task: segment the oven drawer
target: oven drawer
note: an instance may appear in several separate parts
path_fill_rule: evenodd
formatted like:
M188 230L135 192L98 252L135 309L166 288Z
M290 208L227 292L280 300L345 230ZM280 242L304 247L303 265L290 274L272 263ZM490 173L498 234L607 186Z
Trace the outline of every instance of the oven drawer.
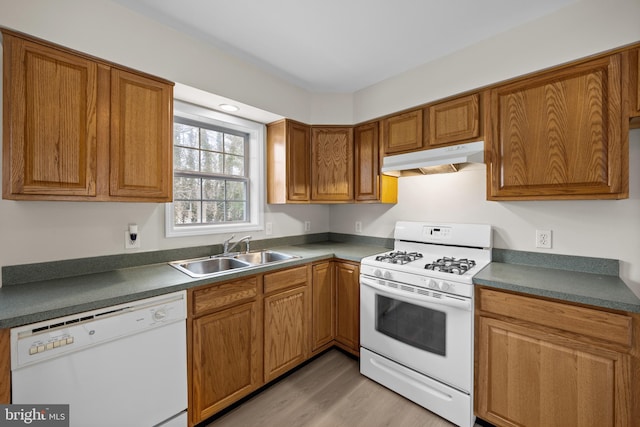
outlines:
M630 348L632 344L632 318L625 315L584 307L572 305L568 303L551 301L483 288L478 288L478 308L483 311L522 320L547 327L553 328L620 345Z

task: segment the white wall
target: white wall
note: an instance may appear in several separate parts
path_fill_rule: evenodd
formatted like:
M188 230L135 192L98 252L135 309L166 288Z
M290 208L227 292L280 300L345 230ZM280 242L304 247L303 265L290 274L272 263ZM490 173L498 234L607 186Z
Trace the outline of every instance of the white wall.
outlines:
M426 64L355 93L354 104L354 118L356 123L470 90L621 46L640 40L640 0L580 0L553 14L484 41L443 58Z

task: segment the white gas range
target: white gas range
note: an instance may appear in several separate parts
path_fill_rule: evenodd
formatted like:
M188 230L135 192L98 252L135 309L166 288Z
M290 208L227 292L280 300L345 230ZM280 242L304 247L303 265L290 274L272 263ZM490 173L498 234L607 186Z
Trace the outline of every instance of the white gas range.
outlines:
M362 259L360 280L361 306L360 318L361 332L361 373L460 426L469 427L474 425L473 406L473 276L491 262L492 234L491 225L413 222L396 222L394 250Z

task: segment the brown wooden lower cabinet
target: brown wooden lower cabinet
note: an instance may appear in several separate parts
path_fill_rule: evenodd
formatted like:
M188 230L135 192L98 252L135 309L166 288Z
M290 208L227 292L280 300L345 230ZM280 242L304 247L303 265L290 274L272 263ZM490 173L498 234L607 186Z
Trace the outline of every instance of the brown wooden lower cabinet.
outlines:
M336 322L335 295L335 284L333 276L334 269L333 262L328 261L320 264L313 265L312 270L312 352L319 352L332 345L335 337Z
M617 313L483 288L479 288L477 293L476 328L476 415L498 426L590 426L597 427L638 425L640 406L637 393L639 370L639 316L626 313Z
M359 264L342 262L335 262L336 291L336 343L339 347L359 356Z
M190 425L197 424L255 390L262 385L262 337L261 302L258 298L258 278L252 278L213 285L190 292L189 306L193 308L189 315L189 366L190 390L189 401Z
M269 382L303 362L309 357L310 349L309 331L311 314L309 304L309 276L310 266L303 266L265 275L264 282L264 381Z
M9 404L11 399L11 371L10 342L10 329L0 329L0 404Z

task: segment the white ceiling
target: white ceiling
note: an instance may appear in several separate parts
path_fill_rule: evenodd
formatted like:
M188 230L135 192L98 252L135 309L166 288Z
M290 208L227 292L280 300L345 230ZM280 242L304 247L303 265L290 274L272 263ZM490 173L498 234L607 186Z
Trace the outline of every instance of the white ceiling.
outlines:
M227 52L309 91L327 93L351 93L428 62L553 12L578 0L258 0L113 0L147 16L214 45Z

